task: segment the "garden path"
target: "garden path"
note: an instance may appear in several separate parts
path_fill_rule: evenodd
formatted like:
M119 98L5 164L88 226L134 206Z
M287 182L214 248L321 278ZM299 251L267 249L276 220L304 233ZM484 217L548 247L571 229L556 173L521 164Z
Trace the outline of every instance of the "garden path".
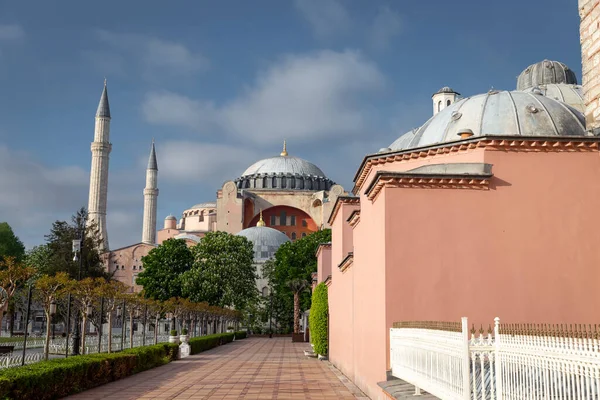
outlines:
M306 357L302 352L309 347L306 343L292 343L290 336L277 338L250 338L236 341L199 354L188 357L157 368L68 397L70 399L88 400L97 399L212 399L244 399L248 400L271 399L369 399L345 377L329 363Z

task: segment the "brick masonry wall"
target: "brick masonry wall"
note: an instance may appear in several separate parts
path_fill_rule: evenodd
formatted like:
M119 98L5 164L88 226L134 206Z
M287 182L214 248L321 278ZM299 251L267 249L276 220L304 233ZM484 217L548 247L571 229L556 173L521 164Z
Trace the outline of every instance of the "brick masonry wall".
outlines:
M579 12L581 20L580 29L580 34L582 57L582 81L584 97L586 105L586 109L585 116L588 130L600 130L600 0L579 0Z

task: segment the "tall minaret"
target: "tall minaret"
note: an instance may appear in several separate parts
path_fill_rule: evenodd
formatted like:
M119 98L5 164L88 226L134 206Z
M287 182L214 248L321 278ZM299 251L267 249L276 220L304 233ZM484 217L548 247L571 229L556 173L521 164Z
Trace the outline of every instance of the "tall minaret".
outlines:
M156 229L157 207L157 199L159 191L157 184L157 179L158 169L154 141L153 139L146 174L146 186L144 190L144 203L143 224L142 241L143 243L152 244L156 244Z
M92 158L90 180L88 211L88 223L92 221L96 222L103 248L103 250L109 250L106 222L107 198L109 163L109 156L112 146L110 142L110 124L111 118L107 90L106 80L105 78L103 91L100 100L95 119L95 125L94 140L91 145Z

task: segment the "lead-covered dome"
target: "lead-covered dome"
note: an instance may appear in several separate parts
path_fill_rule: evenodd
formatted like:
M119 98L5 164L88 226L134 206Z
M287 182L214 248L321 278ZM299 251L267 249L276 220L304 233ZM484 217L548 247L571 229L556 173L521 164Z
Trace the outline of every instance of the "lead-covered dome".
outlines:
M301 158L288 155L284 142L284 148L280 156L273 157L261 160L256 162L246 169L240 177L235 180L236 184L239 189L278 189L301 190L329 190L335 183L328 178L321 169L312 163Z
M517 77L517 90L523 90L541 85L550 84L570 84L577 85L578 83L574 72L565 64L557 61L544 60L529 66Z
M258 226L245 229L236 234L240 236L246 237L249 241L253 243L253 247L255 256L254 257L255 261L265 261L273 257L275 253L282 244L290 241L290 239L282 232L272 228L264 226Z
M459 101L446 108L434 116L418 129L414 129L401 136L389 146L390 150L394 151L431 145L460 139L458 133L467 129L472 131L475 136L492 135L541 136L586 136L584 117L579 111L561 102L540 94L528 93L520 91L490 91L490 92L466 98Z
M582 87L580 85L564 84L545 84L526 89L523 91L530 93L540 94L563 102L583 113L585 112L585 104L582 91Z

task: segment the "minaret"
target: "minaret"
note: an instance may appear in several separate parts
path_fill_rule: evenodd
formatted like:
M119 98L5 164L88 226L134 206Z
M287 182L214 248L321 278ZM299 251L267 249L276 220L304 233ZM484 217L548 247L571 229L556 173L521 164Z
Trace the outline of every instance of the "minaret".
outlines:
M149 244L156 244L157 199L158 195L157 179L158 169L154 141L153 139L146 174L146 186L144 190L144 204L143 223L142 242Z
M598 63L600 59L600 0L579 0L579 12L581 20L580 27L580 36L582 59L582 83L584 99L586 107L585 114L587 130L591 132L595 135L600 135L600 73Z
M88 224L93 221L96 223L103 248L106 252L109 248L106 223L107 198L109 163L109 156L112 146L110 142L110 124L111 118L107 91L106 78L95 118L95 125L94 140L91 145L92 158L91 167L89 196L88 211Z

